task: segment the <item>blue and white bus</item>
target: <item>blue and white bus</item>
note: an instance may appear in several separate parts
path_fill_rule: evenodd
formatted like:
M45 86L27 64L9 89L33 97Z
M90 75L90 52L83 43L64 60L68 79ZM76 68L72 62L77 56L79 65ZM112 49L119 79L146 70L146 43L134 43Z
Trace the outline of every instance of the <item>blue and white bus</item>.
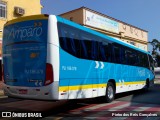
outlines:
M130 91L146 88L146 89L153 85L154 81L153 64L153 60L150 54L133 46L100 33L87 28L58 16L52 15L35 15L33 16L23 17L7 22L4 27L3 42L3 60L4 82L4 90L5 94L11 97L16 97L33 99L54 100L58 100L90 98L105 96L106 102L110 102L115 98L115 94Z

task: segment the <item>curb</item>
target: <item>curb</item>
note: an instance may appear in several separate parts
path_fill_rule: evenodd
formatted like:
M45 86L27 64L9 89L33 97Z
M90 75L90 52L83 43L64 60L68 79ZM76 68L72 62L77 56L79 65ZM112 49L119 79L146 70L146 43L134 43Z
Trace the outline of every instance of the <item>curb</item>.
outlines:
M0 96L4 96L3 86L3 82L1 80L0 82Z
M0 90L0 96L4 96L4 91L2 90Z
M160 82L159 81L155 81L154 84L160 84Z
M154 81L154 83L159 84L160 84L160 78L155 78Z

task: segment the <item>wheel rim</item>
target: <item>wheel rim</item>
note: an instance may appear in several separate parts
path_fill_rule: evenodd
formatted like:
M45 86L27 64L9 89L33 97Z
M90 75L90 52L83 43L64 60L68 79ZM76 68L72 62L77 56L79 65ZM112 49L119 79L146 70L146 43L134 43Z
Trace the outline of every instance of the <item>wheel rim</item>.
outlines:
M112 87L110 85L108 88L108 98L111 99L113 98L114 92Z

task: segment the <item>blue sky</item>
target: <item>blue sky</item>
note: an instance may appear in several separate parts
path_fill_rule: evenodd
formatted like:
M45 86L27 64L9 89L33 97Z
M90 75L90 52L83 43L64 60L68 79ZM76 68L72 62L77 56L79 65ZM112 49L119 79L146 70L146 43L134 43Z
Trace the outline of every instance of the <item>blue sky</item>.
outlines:
M58 15L71 10L84 6L94 10L112 17L117 19L135 26L145 30L148 31L148 40L151 41L152 39L156 39L160 40L160 0L41 0L41 3L43 7L42 12L42 13Z

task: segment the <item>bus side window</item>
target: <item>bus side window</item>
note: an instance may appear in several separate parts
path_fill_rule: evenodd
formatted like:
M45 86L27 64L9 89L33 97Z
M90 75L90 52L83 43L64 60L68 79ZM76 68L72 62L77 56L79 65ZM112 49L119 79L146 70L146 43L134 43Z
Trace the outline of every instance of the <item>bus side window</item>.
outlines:
M144 54L144 65L146 68L150 68L149 67L148 57L147 54Z
M76 56L77 52L76 49L77 51L75 44L74 40L75 42L75 33L70 30L70 29L66 27L65 29L65 27L61 27L60 42L61 48L64 49L64 50L72 55ZM69 31L71 32L68 32Z
M125 51L125 54L126 58L125 56L126 60L126 64L129 65L130 65L130 52L127 48Z
M143 65L142 63L143 67L147 66L145 64L145 57L142 53L142 57Z
M99 59L100 61L109 62L113 62L112 55L113 52L112 45L111 43L104 41L106 42L99 42L99 51L98 49L99 53Z
M140 65L138 66L142 67L149 68L148 57L147 59L147 54L141 53L139 53L139 57Z
M138 56L139 56L139 66L142 67L143 65L142 56L140 52Z
M137 65L136 64L136 55L134 50L131 50L130 59L131 63L129 63L133 66Z
M91 57L93 60L97 60L98 58L98 42L94 41L92 41L92 46L91 53Z
M120 62L120 47L116 45L114 45L114 62L119 64Z
M121 47L121 53L120 58L121 56L120 60L122 64L127 64L127 59L125 53L125 48L123 47Z
M81 40L80 42L81 46L81 58L85 58L84 59L88 58L88 55L86 45L84 41L85 40Z
M81 42L80 40L76 38L77 39L74 39L75 46L76 52L76 57L81 58L81 51L82 47Z
M136 51L136 66L140 66L140 58L139 53L140 52Z
M71 53L76 56L77 50L76 52L75 39L75 34L74 33L70 33L70 38L69 43L70 41L70 48L71 46L70 50L71 48Z
M67 37L65 36L67 36L67 32L62 29L61 29L60 42L61 48L62 48L67 51L68 49L67 41Z
M110 62L114 62L114 58L113 54L114 52L112 43L108 43L107 50L108 48L107 53L108 53L107 56L107 61Z
M99 59L97 60L103 61L107 61L107 56L106 49L107 51L106 46L108 45L102 42L99 42Z
M82 50L84 54L85 55L81 57L92 60L96 60L98 56L98 46L96 41L94 40L92 35L90 34L83 34L82 37L82 42L81 40L82 45L82 49L81 52Z

